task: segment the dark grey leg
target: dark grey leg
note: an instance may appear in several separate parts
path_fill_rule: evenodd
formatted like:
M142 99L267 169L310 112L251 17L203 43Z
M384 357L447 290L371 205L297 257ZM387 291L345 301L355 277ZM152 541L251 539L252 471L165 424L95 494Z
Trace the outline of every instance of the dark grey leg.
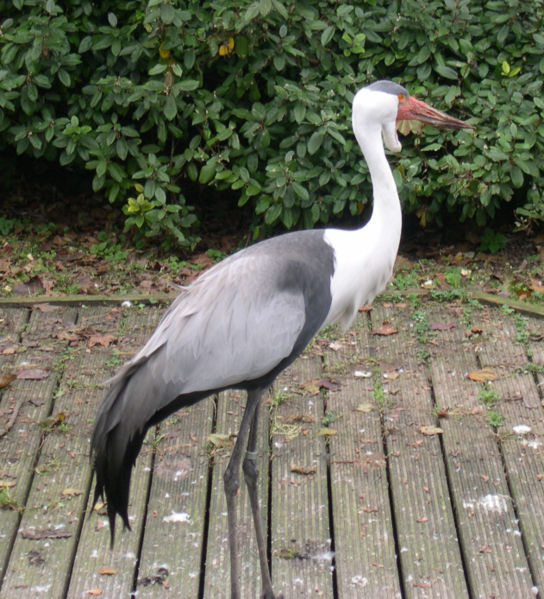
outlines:
M273 592L267 557L266 544L264 537L257 488L258 469L257 464L257 453L256 448L257 442L259 411L260 400L259 404L255 410L250 427L246 454L243 463L243 469L245 481L247 486L251 505L252 513L258 548L261 572L262 588L262 599L281 599L281 596L276 597Z
M228 534L230 555L231 573L231 599L240 599L240 575L236 504L235 500L239 485L239 476L242 453L246 447L248 437L254 417L260 401L262 390L248 392L247 402L235 445L229 462L224 474L224 487L227 504Z

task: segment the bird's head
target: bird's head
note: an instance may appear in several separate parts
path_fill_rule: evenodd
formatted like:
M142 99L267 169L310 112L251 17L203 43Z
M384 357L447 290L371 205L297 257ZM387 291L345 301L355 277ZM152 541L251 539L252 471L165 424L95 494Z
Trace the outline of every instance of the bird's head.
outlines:
M397 124L402 121L417 121L437 127L466 128L473 128L471 125L436 109L410 95L404 87L392 81L381 80L373 83L359 91L356 95L353 102L353 111L354 129L356 129L359 116L372 123L381 125L384 142L388 149L398 153L402 148L397 135Z

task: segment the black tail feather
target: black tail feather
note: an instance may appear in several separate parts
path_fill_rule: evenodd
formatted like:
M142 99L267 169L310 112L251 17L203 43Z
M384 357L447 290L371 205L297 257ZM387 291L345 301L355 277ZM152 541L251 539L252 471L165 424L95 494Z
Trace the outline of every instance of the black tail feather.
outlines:
M119 460L116 452L119 448L119 433L117 427L108 433L108 438L105 444L101 444L105 451L97 451L97 447L93 447L94 455L94 468L96 475L96 481L93 500L93 507L100 498L105 499L107 508L107 513L110 527L111 543L112 548L115 540L115 524L117 514L121 517L125 528L131 530L128 514L129 495L132 469L142 444L145 432L139 434L128 442L125 448L124 454Z
M112 546L115 538L115 525L116 515L120 515L125 527L130 530L128 511L130 485L132 470L148 429L178 409L193 404L214 391L196 392L176 397L175 389L168 389L166 385L154 384L154 379L151 373L145 370L147 363L142 362L131 366L114 377L99 409L91 440L91 456L93 469L96 474L96 484L94 492L93 507L100 497L106 499ZM170 401L162 399L170 397Z
M146 422L135 429L127 423L127 419L122 416L124 400L123 396L127 388L127 380L121 379L112 385L108 391L99 409L92 436L91 445L91 457L96 479L93 501L93 508L100 498L106 501L112 548L115 540L115 528L116 514L120 515L125 527L131 530L128 514L128 508L130 485L132 469L142 445L148 426Z

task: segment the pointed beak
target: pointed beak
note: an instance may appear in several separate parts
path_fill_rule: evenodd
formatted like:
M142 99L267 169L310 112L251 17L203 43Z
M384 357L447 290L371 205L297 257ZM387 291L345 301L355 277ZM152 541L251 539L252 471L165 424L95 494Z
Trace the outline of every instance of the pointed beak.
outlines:
M397 116L397 121L408 120L416 120L438 127L465 128L475 128L467 123L438 110L411 96L400 101Z

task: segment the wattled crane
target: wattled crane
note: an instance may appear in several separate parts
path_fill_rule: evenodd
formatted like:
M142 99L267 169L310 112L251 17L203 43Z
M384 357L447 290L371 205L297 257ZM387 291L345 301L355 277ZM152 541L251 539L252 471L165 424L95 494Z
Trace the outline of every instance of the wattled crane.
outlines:
M437 126L460 128L471 126L430 107L411 96L404 87L389 81L378 81L358 91L353 100L352 117L353 130L368 165L373 187L373 208L370 220L357 230L326 229L292 232L263 241L229 256L184 288L165 314L145 346L111 379L109 388L99 409L92 437L93 464L96 474L95 500L105 492L113 543L115 517L118 513L128 528L128 502L131 471L148 429L174 412L228 388L247 390L247 402L234 448L224 476L228 515L228 534L231 564L230 578L232 599L240 598L239 576L240 572L235 502L241 461L249 495L258 547L264 599L274 599L258 502L256 451L259 405L263 395L279 373L294 361L321 328L334 322L347 329L361 305L371 303L391 277L401 235L401 208L395 182L382 144L395 153L401 150L396 127L400 120L416 120Z

